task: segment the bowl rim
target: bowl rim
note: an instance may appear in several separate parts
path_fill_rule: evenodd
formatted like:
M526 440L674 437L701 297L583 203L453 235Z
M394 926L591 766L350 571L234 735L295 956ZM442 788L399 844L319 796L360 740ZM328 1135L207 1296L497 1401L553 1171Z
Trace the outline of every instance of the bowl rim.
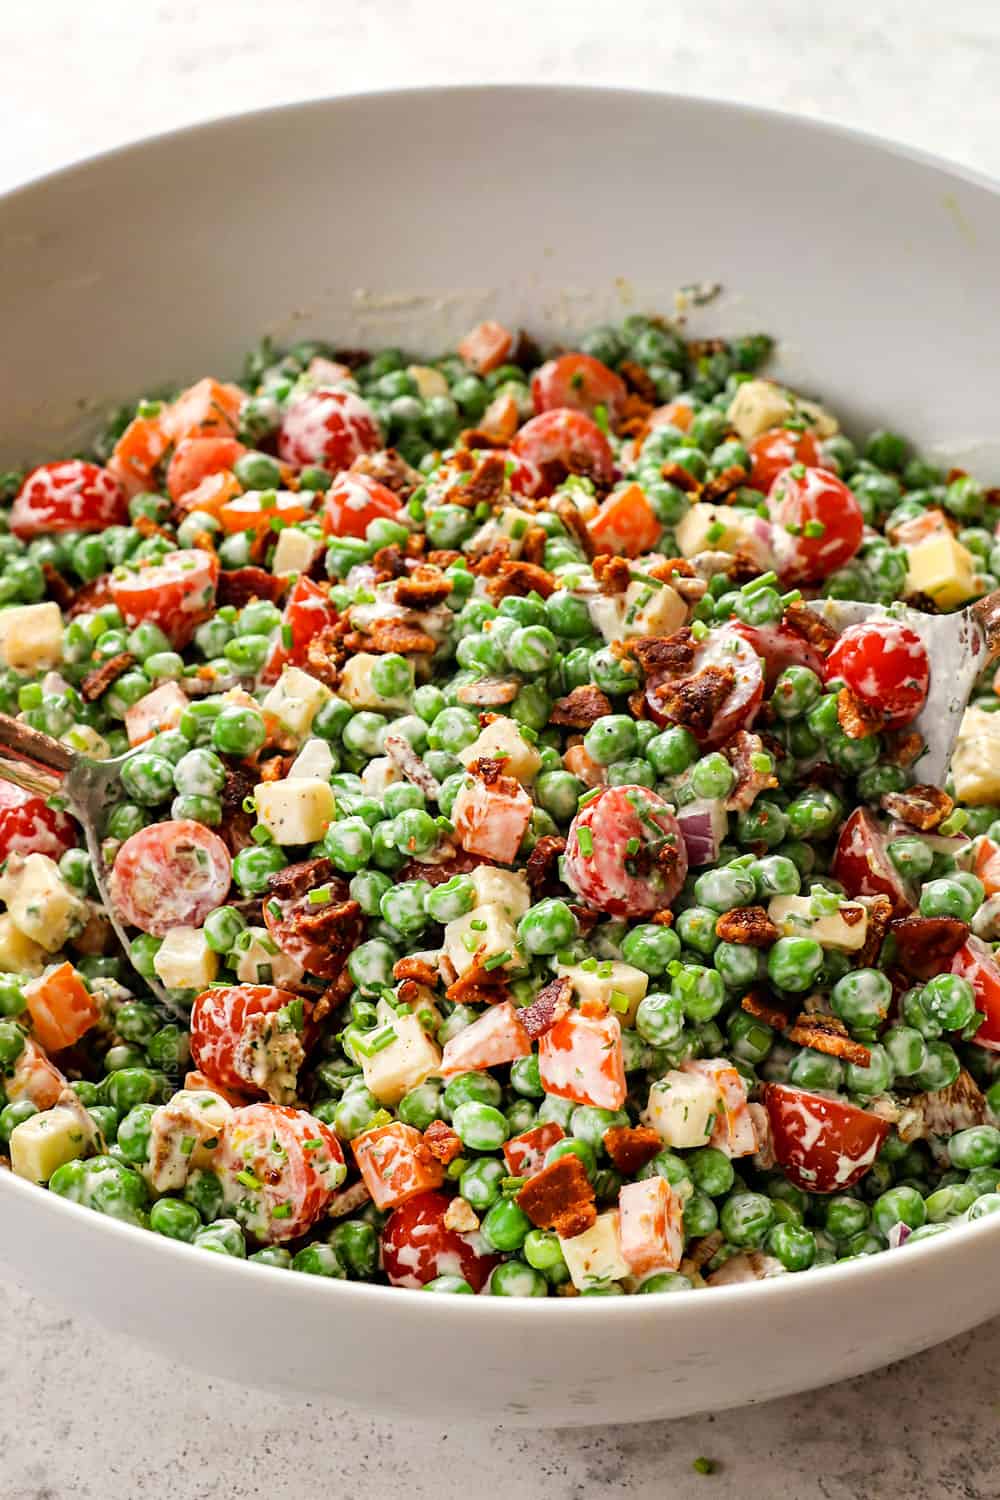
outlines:
M388 87L317 96L207 118L143 136L79 158L7 188L0 195L0 215L8 207L96 167L196 136L219 134L287 115L317 113L399 99L420 103L430 98L532 97L633 100L690 111L760 121L823 138L837 138L863 151L909 162L953 181L957 180L994 197L1000 196L1000 179L918 147L856 127L789 110L692 93L615 84L501 81ZM435 1299L435 1316L464 1321L468 1318L597 1319L647 1317L682 1298L685 1306L704 1289L697 1287L638 1303L638 1297L589 1297L587 1311L577 1306L577 1297L519 1298L495 1298L481 1294L471 1300L481 1307L493 1304L493 1312L468 1312L469 1301L460 1295ZM786 1273L762 1280L712 1287L712 1306L742 1306L747 1297L793 1299L822 1294L823 1287L860 1287L894 1275L904 1264L892 1250L812 1269L806 1274ZM320 1295L342 1298L361 1296L376 1306L385 1302L402 1310L401 1295L414 1307L423 1290L317 1277L288 1275L282 1269L227 1256L200 1256L202 1274L266 1278L261 1288L284 1286L289 1297L317 1296L317 1283L327 1282ZM8 1171L0 1171L0 1193L23 1194L26 1203L44 1193L48 1202L38 1212L67 1216L65 1224L89 1225L96 1233L124 1236L123 1244L144 1244L152 1257L183 1257L197 1247L109 1217L56 1195ZM1000 1235L1000 1218L991 1214L906 1248L910 1257L943 1259L973 1236Z

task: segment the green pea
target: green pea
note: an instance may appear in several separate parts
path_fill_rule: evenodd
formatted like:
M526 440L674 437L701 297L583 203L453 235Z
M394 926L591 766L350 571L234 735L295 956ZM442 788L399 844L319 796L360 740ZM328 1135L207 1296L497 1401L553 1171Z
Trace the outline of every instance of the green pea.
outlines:
M771 1228L774 1220L774 1208L770 1199L761 1194L747 1191L738 1191L730 1194L723 1203L720 1214L720 1227L728 1242L739 1247L751 1247L760 1245Z
M650 741L646 748L646 757L660 776L681 775L699 758L699 745L689 731L680 726L675 726L665 730Z
M330 824L323 837L324 851L336 868L349 873L355 873L363 869L372 856L373 840L371 831L362 817L349 816ZM385 890L392 888L386 883Z
M475 1102L487 1105L498 1110L502 1100L502 1090L498 1082L490 1074L475 1072L458 1075L449 1081L444 1090L443 1099L448 1110L453 1112L465 1103Z
M637 735L634 721L628 716L619 714L605 716L595 722L584 737L584 747L592 759L601 765L607 765L634 754L637 748Z
M236 909L229 906L223 906L210 913L203 923L203 933L207 944L215 953L226 954L232 951L238 937L246 928L245 917Z
M672 928L653 924L641 924L629 930L622 942L621 949L623 960L653 977L663 974L680 953L680 940Z
M789 1223L778 1223L770 1230L765 1241L768 1252L776 1257L788 1271L797 1272L808 1270L814 1262L817 1248L815 1236L808 1228Z
M867 1066L862 1067L850 1062L845 1066L845 1084L850 1092L873 1096L884 1092L893 1086L894 1076L891 1061L887 1052L881 1045L874 1043L869 1045L870 1060Z
M646 995L638 1006L635 1019L635 1029L641 1037L655 1047L670 1047L680 1038L684 1030L685 1015L681 997L674 994L652 993Z
M911 1187L900 1185L883 1192L874 1202L872 1208L872 1223L875 1230L885 1237L896 1223L903 1223L915 1230L925 1223L926 1217L925 1203L920 1193Z
M381 898L380 911L383 918L401 934L408 936L421 932L427 923L426 900L431 888L425 880L413 880L391 887Z
M523 1245L527 1235L533 1227L530 1220L511 1198L501 1197L487 1212L481 1223L481 1233L488 1247L496 1251L507 1253L519 1251Z
M196 1209L205 1223L209 1223L218 1218L222 1210L224 1199L224 1191L221 1181L215 1173L209 1170L198 1168L189 1175L183 1194L184 1200Z
M921 915L929 917L952 917L964 922L970 922L980 904L966 887L954 879L946 877L928 882L921 891L919 909Z
M734 1057L755 1066L765 1059L773 1046L775 1035L774 1030L766 1023L741 1010L733 1013L727 1024L727 1034L730 1047Z
M227 1255L236 1258L246 1258L246 1246L242 1228L235 1219L222 1218L196 1230L191 1242L195 1247L215 1253Z
M900 1077L909 1077L917 1073L926 1065L927 1051L924 1039L920 1032L911 1026L903 1025L895 1025L884 1032L882 1040L895 1074Z
M153 1007L141 1001L130 1001L119 1007L115 1019L115 1029L125 1040L141 1046L146 1046L160 1026L160 1017Z
M530 1099L543 1098L544 1090L540 1082L539 1065L536 1054L516 1059L510 1066L510 1085L516 1092Z
M463 1170L459 1179L459 1191L478 1214L485 1213L499 1201L501 1196L501 1183L508 1173L504 1163L494 1158L483 1158L474 1161Z
M174 768L166 758L140 752L124 762L121 768L120 777L124 790L135 802L145 806L156 806L172 795L174 783Z
M710 956L718 945L719 940L715 930L718 914L715 910L704 906L696 905L688 908L676 917L675 929L679 938L683 944L701 954Z
M456 1275L448 1274L442 1274L425 1283L421 1290L427 1292L453 1294L463 1294L474 1295L472 1286L462 1278Z
M716 912L727 912L733 908L750 904L756 899L756 884L750 869L737 867L732 864L704 871L694 882L694 893L697 903Z
M829 835L839 823L843 815L843 805L835 794L823 788L809 788L792 801L786 810L789 829L794 837L805 839L822 839Z
M22 983L16 975L0 973L0 1016L18 1016L25 1010L26 1001ZM0 1052L0 1061L3 1061L2 1052Z
M216 754L205 748L193 748L184 753L173 767L173 783L179 793L194 796L217 796L224 786L226 777L226 767Z
M892 999L892 986L886 975L879 970L864 968L848 973L835 984L831 993L831 1009L851 1029L871 1029L880 1026L887 1016Z
M14 1129L20 1124L39 1112L38 1107L26 1098L5 1105L0 1111L0 1142L7 1144Z
M363 1220L348 1220L337 1225L328 1236L328 1244L351 1280L371 1280L378 1267L378 1237L374 1226Z
M967 1170L978 1167L993 1167L1000 1159L1000 1131L990 1125L977 1125L951 1135L948 1144L948 1153L953 1166L961 1170Z
M744 987L752 984L760 978L764 961L759 951L746 945L720 942L714 951L713 962L727 987L734 988Z
M178 1240L189 1244L194 1242L195 1236L202 1226L201 1218L197 1210L190 1204L180 1199L165 1197L154 1203L150 1211L149 1226L153 1231L169 1238Z
M284 868L287 862L280 849L275 845L262 845L242 850L234 857L232 867L233 878L245 896L262 895L267 891L270 874Z
M147 1047L147 1054L154 1067L167 1071L175 1071L183 1067L190 1059L189 1033L174 1023L169 1023L159 1029L150 1040Z
M517 929L518 943L531 955L552 955L572 944L579 931L579 924L570 907L562 900L555 898L548 898L537 903L529 909L519 921Z
M681 1000L687 1017L696 1023L712 1020L725 1003L725 988L721 976L716 970L693 964L685 964L673 977L672 990Z
M762 843L768 848L774 848L784 840L788 832L788 819L783 809L771 799L758 798L753 807L737 814L737 838L742 845L753 845Z
M264 744L266 732L263 716L254 709L233 705L223 709L213 723L211 734L212 747L221 753L243 757L251 755Z
M927 1058L922 1069L913 1076L913 1081L920 1089L930 1092L936 1092L950 1087L957 1079L961 1070L961 1063L954 1049L944 1041L930 1040L927 1044Z
M836 1090L842 1085L844 1076L844 1066L838 1058L804 1047L790 1060L787 1076L790 1084L809 1089Z
M653 1294L670 1293L689 1290L693 1288L693 1282L684 1274L677 1272L654 1272L643 1280L635 1290L640 1294Z
M813 939L802 937L781 937L769 950L767 964L769 979L780 988L796 993L804 992L810 989L823 964L823 948Z
M922 1003L925 1011L943 1031L962 1030L970 1025L976 1013L976 997L972 985L966 980L954 974L939 974L928 980L922 991Z

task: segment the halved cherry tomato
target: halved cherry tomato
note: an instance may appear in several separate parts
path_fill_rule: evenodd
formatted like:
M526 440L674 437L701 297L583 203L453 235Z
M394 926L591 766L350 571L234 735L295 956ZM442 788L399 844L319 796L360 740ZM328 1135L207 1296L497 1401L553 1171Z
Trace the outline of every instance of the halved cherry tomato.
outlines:
M356 393L338 388L319 388L302 396L285 412L278 440L279 455L285 461L299 466L322 464L336 472L347 467L362 454L376 451L381 445L381 433L375 417L367 403Z
M196 996L190 1018L190 1044L192 1061L212 1084L246 1095L254 1095L260 1092L234 1065L247 1017L274 1013L295 1000L297 996L276 986L243 984L209 989Z
M513 864L533 811L531 796L511 777L501 777L498 782L488 786L477 778L460 788L451 810L457 841L466 852L504 864Z
M231 469L236 461L247 451L244 445L232 437L197 436L183 439L178 443L167 469L166 482L169 495L176 501L197 488L206 478Z
M81 977L69 962L64 962L27 984L24 991L27 1009L31 1017L33 1032L41 1046L49 1052L57 1052L74 1045L101 1017L101 1007L87 989Z
M632 483L608 496L586 527L597 550L611 555L635 558L653 549L663 531L663 527L643 489L638 484Z
M171 927L186 925L200 926L208 914L224 902L231 883L231 858L226 845L218 835L194 820L169 820L145 827L126 839L116 854L109 882L111 899L123 921L157 936L164 936Z
M168 552L160 561L126 571L122 576L112 573L109 584L111 596L129 626L133 627L143 621L149 621L161 627L175 648L181 648L191 640L198 625L212 615L220 563L214 554L194 549Z
M807 430L777 428L764 433L750 444L751 469L750 486L766 495L777 476L794 463L801 463L811 467L823 467L821 452L813 434Z
M479 374L486 374L497 368L507 360L513 348L514 341L513 334L499 322L486 320L472 329L457 345L457 354Z
M881 714L887 728L899 728L911 722L922 709L927 699L930 677L929 656L921 637L906 625L889 620L852 625L841 634L825 661L825 680L840 678L861 702Z
M25 478L12 505L9 518L10 531L23 540L62 531L99 531L109 526L124 524L128 521L127 497L121 483L109 470L82 460L72 459L36 467Z
M310 515L311 506L306 502L308 495L286 491L268 492L243 493L226 499L218 509L218 518L227 533L254 531L259 536L273 529L272 522L279 522L284 525L293 525Z
M977 843L973 872L982 881L987 897L1000 893L1000 846L991 838L984 836Z
M368 525L376 518L396 519L402 508L401 502L392 490L366 474L360 473L342 473L326 492L322 515L322 529L328 535L365 539Z
M824 661L817 651L801 636L794 631L781 625L752 626L733 620L731 629L748 641L765 665L766 685L770 689L783 671L790 666L806 666L822 679L824 671Z
M215 1161L227 1205L254 1240L269 1244L299 1238L316 1224L347 1173L341 1146L331 1129L306 1111L267 1103L254 1103L235 1110L225 1123Z
M838 1097L816 1093L784 1084L764 1084L763 1096L773 1136L775 1156L790 1181L804 1191L823 1194L848 1191L871 1168L889 1131L888 1122Z
M155 489L155 471L170 445L171 438L165 429L161 414L151 417L135 417L116 443L107 466L108 470L120 483L129 497L148 489Z
M510 446L510 452L517 458L526 460L537 468L541 476L541 488L536 494L551 494L569 474L588 476L603 488L611 484L614 476L614 458L606 438L597 424L581 412L561 408L548 411L532 418L518 431Z
M620 1109L624 1103L627 1091L620 1023L617 1017L609 1013L602 1016L585 1015L581 1010L570 1010L539 1038L538 1049L539 1076L545 1092L581 1104L614 1110Z
M719 702L709 721L701 722L694 717L684 722L702 747L707 749L726 742L739 730L751 727L762 702L764 689L764 674L759 657L745 636L732 626L715 627L696 647L692 664L669 673L661 672L647 676L645 699L649 716L662 726L674 722L670 712L671 697L711 667L733 675L731 685Z
M911 891L891 860L886 849L887 837L871 812L865 808L857 808L849 816L842 827L831 865L831 873L843 886L848 896L855 898L862 896L885 895L892 901L895 916L905 915L914 905Z
M600 361L586 354L575 352L562 355L543 364L532 377L531 388L535 413L562 408L582 412L591 418L598 406L604 408L610 424L614 427L621 416L628 393L624 382L614 371Z
M296 581L284 606L281 631L272 648L262 673L262 680L267 683L275 682L286 664L305 666L309 643L326 628L336 623L338 614L324 591L308 577L300 576Z
M974 935L970 935L951 960L951 972L967 980L974 989L976 1009L986 1017L972 1039L978 1045L993 1051L1000 1051L1000 967L990 946Z
M237 386L217 381L210 377L205 377L183 392L162 414L162 425L171 440L178 445L186 438L201 436L232 437L238 429L241 409L247 397L245 392Z
M819 582L848 562L857 552L863 538L864 520L860 506L848 486L829 471L809 466L800 471L796 466L781 473L774 482L766 502L774 525L774 544L779 572L785 582Z
M56 860L68 849L75 846L78 840L77 826L68 815L49 807L44 799L3 780L0 784L0 863L12 853L24 855L42 853Z
M439 1276L447 1274L460 1276L478 1293L501 1258L489 1253L480 1232L462 1233L446 1228L444 1221L451 1199L443 1193L432 1191L413 1198L392 1212L382 1232L381 1242L383 1266L391 1284L398 1287L419 1288Z
M656 793L644 787L627 785L603 789L576 814L569 828L565 854L566 880L586 904L615 916L645 916L669 906L678 893L687 874L687 854L681 830L669 804Z

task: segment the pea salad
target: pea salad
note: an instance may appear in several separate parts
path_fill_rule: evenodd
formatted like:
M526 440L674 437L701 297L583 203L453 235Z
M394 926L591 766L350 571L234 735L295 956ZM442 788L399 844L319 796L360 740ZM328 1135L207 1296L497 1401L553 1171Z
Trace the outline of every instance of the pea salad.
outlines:
M113 905L132 936L127 955L117 950L79 829L63 802L0 784L0 1165L66 1199L190 1246L294 1272L448 1293L527 1297L656 1294L769 1277L904 1247L1000 1209L1000 701L991 678L979 681L945 787L922 782L919 716L935 665L893 605L950 612L998 587L1000 492L925 460L892 430L852 442L820 402L765 377L769 337L693 340L664 319L634 316L555 351L488 321L435 362L304 342L281 354L264 341L236 383L207 378L119 411L91 451L0 476L0 710L98 760L129 751L101 846ZM883 603L885 617L836 634L808 604L820 596ZM148 986L155 978L175 1002L168 1015Z

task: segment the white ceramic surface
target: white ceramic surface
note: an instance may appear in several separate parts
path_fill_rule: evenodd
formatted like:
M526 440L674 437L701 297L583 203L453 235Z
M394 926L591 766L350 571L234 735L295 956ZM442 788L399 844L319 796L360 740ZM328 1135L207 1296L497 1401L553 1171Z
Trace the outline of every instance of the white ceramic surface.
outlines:
M780 371L858 422L900 425L933 451L995 479L1000 471L994 404L1000 354L990 321L1000 195L971 176L849 134L787 118L692 100L614 91L481 89L340 99L201 127L79 166L0 201L2 464L58 452L111 399L208 370L224 375L262 331L432 348L489 311L552 335L631 309L670 308L674 289L693 280L720 279L727 292L691 322L698 333L769 328L782 337ZM524 1302L454 1299L310 1280L208 1256L103 1219L4 1176L0 1181L0 1251L25 1283L213 1372L423 1415L538 1424L628 1420L741 1404L838 1379L917 1351L1000 1311L995 1266L1000 1230L995 1221L853 1265L760 1285L659 1299ZM226 192L210 165L226 160Z

